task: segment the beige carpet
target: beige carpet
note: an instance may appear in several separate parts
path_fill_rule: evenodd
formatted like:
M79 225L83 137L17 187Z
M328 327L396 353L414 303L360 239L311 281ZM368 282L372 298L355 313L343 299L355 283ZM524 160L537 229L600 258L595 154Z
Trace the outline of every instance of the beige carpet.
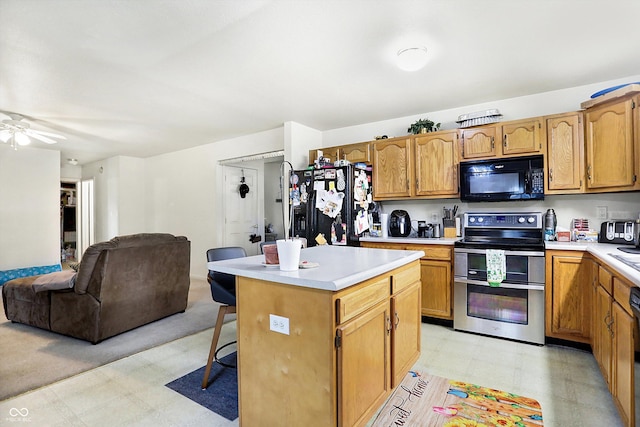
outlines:
M96 345L84 341L25 325L8 321L0 307L0 400L6 399L139 352L201 331L214 326L217 313L218 304L212 300L208 283L203 279L192 279L186 311L154 322L108 339Z

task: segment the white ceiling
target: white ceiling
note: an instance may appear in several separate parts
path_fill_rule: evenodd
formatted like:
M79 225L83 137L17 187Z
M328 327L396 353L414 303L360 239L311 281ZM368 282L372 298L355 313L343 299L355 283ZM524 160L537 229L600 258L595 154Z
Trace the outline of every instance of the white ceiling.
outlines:
M26 115L33 129L64 134L69 139L51 147L34 140L33 146L62 150L61 159L77 158L82 164L116 155L146 157L278 127L290 120L321 130L331 129L617 79L640 73L640 38L638 34L639 0L325 0L0 0L0 111ZM412 73L402 72L393 65L398 49L421 43L429 49L430 61L423 70Z

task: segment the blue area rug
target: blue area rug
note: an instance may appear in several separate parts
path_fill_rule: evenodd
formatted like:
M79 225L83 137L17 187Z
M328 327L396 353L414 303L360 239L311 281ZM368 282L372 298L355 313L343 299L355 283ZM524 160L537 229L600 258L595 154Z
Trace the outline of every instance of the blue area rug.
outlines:
M209 380L209 387L205 390L201 390L201 384L205 369L204 366L190 373L167 384L166 386L199 404L204 407L232 421L238 418L238 402L237 369L222 366L214 362L211 369ZM221 362L230 365L235 366L237 362L236 357L236 352L224 356L220 360Z

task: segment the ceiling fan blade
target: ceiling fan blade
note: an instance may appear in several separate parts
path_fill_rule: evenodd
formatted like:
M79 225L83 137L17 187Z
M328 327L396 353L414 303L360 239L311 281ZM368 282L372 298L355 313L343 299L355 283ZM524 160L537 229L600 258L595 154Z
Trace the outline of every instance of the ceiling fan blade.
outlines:
M49 137L61 139L65 140L67 139L65 136L49 132L42 131L30 129L29 132L35 133Z
M28 136L39 140L48 144L54 144L58 142L50 138L33 131L27 129L24 133Z

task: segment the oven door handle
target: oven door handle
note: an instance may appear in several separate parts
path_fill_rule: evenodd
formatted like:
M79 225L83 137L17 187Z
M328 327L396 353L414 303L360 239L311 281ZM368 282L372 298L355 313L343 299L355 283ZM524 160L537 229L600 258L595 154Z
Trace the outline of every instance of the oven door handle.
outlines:
M514 289L537 290L544 291L544 284L518 284L503 282L495 288L503 287L501 288ZM492 287L488 282L484 281L471 280L467 279L455 278L455 282L466 284L471 284L481 286Z
M514 255L519 256L527 256L544 257L546 253L537 251L513 251L505 250L505 256L510 256ZM459 248L454 248L454 254L457 253L485 254L486 254L486 249L481 249Z

